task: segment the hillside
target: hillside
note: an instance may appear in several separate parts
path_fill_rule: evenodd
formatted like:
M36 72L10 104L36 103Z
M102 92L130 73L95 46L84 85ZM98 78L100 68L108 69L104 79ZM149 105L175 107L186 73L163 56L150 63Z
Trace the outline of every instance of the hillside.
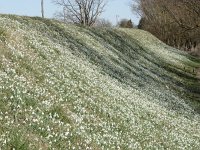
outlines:
M7 15L0 15L0 143L1 149L68 149L135 149L199 149L200 143L200 60L185 53L172 48L166 45L147 32L135 29L117 29L89 28L63 24L53 20Z

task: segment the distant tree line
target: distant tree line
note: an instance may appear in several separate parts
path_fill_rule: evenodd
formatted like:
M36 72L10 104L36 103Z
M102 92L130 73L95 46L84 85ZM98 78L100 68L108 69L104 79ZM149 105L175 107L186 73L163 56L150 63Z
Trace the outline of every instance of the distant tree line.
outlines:
M133 11L138 13L141 17L140 24L139 22L138 28L148 31L157 37L164 42L169 45L183 50L196 52L200 52L200 0L133 0L133 4L132 7Z
M87 26L102 27L111 27L113 26L111 22L108 20L99 18L102 13L104 10L106 3L107 0L53 0L53 3L57 5L63 10L56 13L55 14L55 18L63 21L64 22L78 24ZM122 19L117 25L118 27L127 28L133 28L134 26L131 20L126 19Z
M52 2L56 5L61 6L59 7L63 10L62 11L56 12L54 15L55 19L57 19L64 22L78 24L87 26L102 27L113 27L112 23L108 20L99 18L103 11L106 4L106 0L52 0ZM134 26L131 20L125 19L121 19L117 24L118 27L127 28L133 28ZM43 19L44 17L44 0L41 0L41 15Z

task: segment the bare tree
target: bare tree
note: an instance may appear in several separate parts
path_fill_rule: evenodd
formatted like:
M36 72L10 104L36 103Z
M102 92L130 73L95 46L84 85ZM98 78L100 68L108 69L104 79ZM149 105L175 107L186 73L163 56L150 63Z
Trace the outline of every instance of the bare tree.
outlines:
M42 18L44 18L44 0L41 0L41 10Z
M110 20L102 19L97 19L94 25L94 27L106 28L110 28L113 27L112 22L108 21Z
M142 19L140 21L138 28L146 30L150 32L164 42L174 47L185 50L190 51L194 49L200 52L200 50L197 45L200 45L200 0L133 0L132 10L140 15Z
M63 8L63 12L62 12L59 14L65 18L64 20L67 21L84 25L91 26L95 23L98 18L103 11L105 6L106 5L105 0L53 0L54 3L59 6Z

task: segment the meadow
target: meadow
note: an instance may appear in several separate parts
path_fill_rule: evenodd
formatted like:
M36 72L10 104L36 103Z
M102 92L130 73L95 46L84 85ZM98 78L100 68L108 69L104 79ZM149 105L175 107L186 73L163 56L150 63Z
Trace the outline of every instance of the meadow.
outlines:
M85 149L89 150L110 149L135 150L146 149L199 149L200 145L200 79L199 75L200 59L166 45L149 33L138 29L106 28L91 28L61 23L55 20L43 19L36 17L26 17L10 15L0 15L0 149L18 149L22 150L31 149L72 149L79 150Z

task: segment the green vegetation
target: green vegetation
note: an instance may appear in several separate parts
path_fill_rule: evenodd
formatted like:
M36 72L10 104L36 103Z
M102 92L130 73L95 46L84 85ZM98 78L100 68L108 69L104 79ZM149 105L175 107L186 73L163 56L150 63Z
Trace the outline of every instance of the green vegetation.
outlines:
M199 76L200 60L185 53L169 47L147 32L135 29L108 29L92 28L63 24L53 20L43 19L36 17L24 17L8 15L0 15L0 26L2 31L6 31L6 39L0 38L0 145L2 149L96 149L198 149L200 145L200 82Z

